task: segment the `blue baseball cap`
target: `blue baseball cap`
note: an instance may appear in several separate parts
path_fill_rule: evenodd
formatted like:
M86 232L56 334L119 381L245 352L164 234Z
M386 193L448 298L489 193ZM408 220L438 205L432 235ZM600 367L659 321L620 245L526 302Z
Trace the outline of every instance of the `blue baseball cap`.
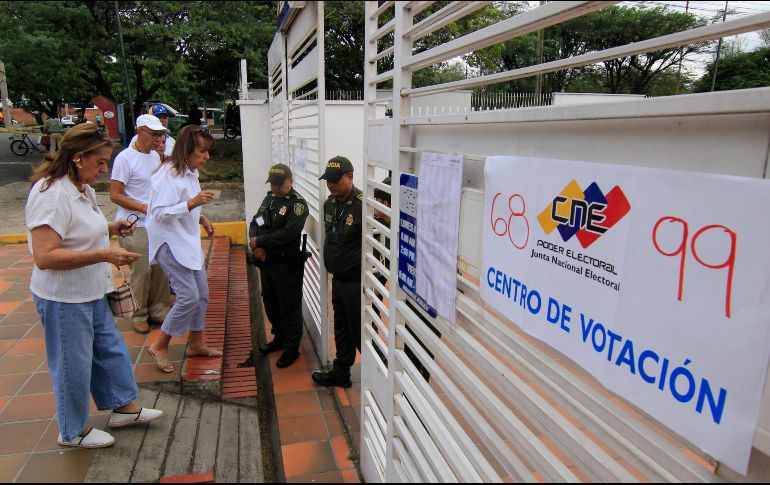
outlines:
M162 115L169 116L168 112L164 106L160 104L155 104L151 107L149 115L150 114L154 116Z

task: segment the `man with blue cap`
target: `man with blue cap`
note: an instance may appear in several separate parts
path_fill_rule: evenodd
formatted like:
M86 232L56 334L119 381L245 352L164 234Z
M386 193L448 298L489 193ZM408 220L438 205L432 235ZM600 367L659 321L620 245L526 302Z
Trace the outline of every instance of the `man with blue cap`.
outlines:
M169 113L163 104L155 103L148 109L148 114L156 117L167 131L165 137L165 147L162 152L158 150L158 153L162 161L171 156L175 143L175 139L171 137L168 130L169 120ZM128 146L133 146L137 140L138 134L132 138ZM162 146L162 142L158 144Z

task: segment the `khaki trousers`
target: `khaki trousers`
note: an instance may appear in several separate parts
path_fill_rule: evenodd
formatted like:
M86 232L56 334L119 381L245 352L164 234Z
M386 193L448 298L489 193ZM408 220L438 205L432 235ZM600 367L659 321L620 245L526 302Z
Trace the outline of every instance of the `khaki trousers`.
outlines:
M50 146L49 153L53 154L54 153L60 150L61 146L61 142L63 135L62 133L50 133L49 138L50 142Z
M119 245L128 251L141 254L141 258L130 266L131 271L130 282L139 307L131 318L131 322L141 322L150 319L159 322L163 321L170 308L170 295L168 278L158 264L149 265L149 246L146 229L140 227L135 229L132 236L119 239Z

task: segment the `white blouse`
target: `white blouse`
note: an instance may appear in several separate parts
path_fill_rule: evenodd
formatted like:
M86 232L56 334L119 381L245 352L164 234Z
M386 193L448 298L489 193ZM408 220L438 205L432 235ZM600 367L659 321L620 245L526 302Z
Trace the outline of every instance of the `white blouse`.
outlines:
M30 230L46 224L61 237L61 247L72 251L85 251L109 248L109 234L108 223L97 203L94 189L86 184L85 193L81 193L67 176L52 180L47 190L40 192L45 179L39 180L31 189L25 210L28 243L30 252L33 253ZM111 268L109 263L103 262L69 270L41 269L34 265L31 279L30 288L33 294L43 299L67 303L82 303L102 299L105 294L114 290Z
M176 261L191 270L201 270L204 264L201 243L200 226L201 206L189 211L186 203L201 191L197 170L193 172L186 168L182 175L178 175L170 163L164 163L152 177L152 187L146 225L149 242L150 264L154 263L157 252L164 243L168 244Z

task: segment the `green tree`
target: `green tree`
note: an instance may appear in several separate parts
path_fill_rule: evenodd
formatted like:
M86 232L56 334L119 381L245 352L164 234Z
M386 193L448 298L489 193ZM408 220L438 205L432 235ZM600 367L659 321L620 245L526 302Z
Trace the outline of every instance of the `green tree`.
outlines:
M706 20L689 13L675 12L662 7L646 8L611 6L550 27L544 30L542 62L546 63L644 40L705 25ZM556 91L576 91L645 94L660 75L678 64L681 58L704 49L706 44L698 44L679 49L668 49L603 62L599 65L568 69L543 75L543 92ZM481 75L522 68L540 63L540 59L536 59L537 43L537 33L532 33L466 56L467 63L479 69ZM534 76L499 85L495 90L534 91ZM658 82L655 89L661 89Z
M770 47L764 47L755 51L735 54L721 59L718 66L715 87L715 91L742 89L770 86ZM711 62L705 75L695 83L695 92L707 92L711 90L714 68L714 63Z
M0 38L0 58L4 59L9 85L9 95L15 103L38 115L45 113L48 117L58 117L63 102L72 102L90 99L91 88L83 83L79 39L71 34L87 15L84 7L66 8L58 2L0 2L0 31L4 33Z
M706 25L707 20L688 13L669 11L666 7L644 8L631 8L614 6L589 14L595 17L591 46L596 50L602 50L649 39ZM624 93L645 94L651 82L668 69L678 65L680 59L693 53L703 51L707 44L701 43L680 48L670 48L603 62L605 73L605 86L610 93Z
M324 3L325 25L325 74L326 90L331 91L363 91L363 75L365 35L364 2L354 1L342 1Z
M412 86L419 87L445 83L465 79L466 77L466 66L459 62L446 62L437 66L433 66L429 69L424 69L417 72L413 75Z
M123 34L130 85L135 112L140 112L143 104L162 94L171 96L184 95L184 99L165 99L171 103L191 104L232 94L238 75L238 60L246 57L250 69L249 74L253 87L266 86L264 65L269 41L275 31L274 2L161 1L157 2L123 1L118 3ZM6 63L11 89L15 100L27 99L47 112L55 113L56 103L78 101L88 102L92 97L100 94L117 101L127 100L124 83L114 3L107 1L29 1L15 2L1 1L0 6L0 54Z
M182 76L192 89L191 95L198 103L228 98L234 101L237 97L240 59L247 59L247 77L252 88L267 88L267 52L276 31L276 2L217 1L215 2L199 2L198 8L187 8L190 12L188 27L190 48L187 57L188 71Z
M325 2L325 10L326 82L327 90L363 90L363 76L365 33L365 18L363 2L351 2ZM497 2L481 9L422 38L415 41L413 51L416 54L452 40L492 24L525 8L526 2ZM465 69L463 65L446 61L415 72L412 83L414 87L463 79L465 75ZM414 20L415 24L449 4L449 1L438 1L420 13ZM378 62L378 72L384 72L393 68L392 56ZM384 50L393 45L393 34L388 34L379 43L379 51ZM379 26L385 25L393 16L389 9L379 18ZM389 89L393 83L387 82L379 85L379 89Z

